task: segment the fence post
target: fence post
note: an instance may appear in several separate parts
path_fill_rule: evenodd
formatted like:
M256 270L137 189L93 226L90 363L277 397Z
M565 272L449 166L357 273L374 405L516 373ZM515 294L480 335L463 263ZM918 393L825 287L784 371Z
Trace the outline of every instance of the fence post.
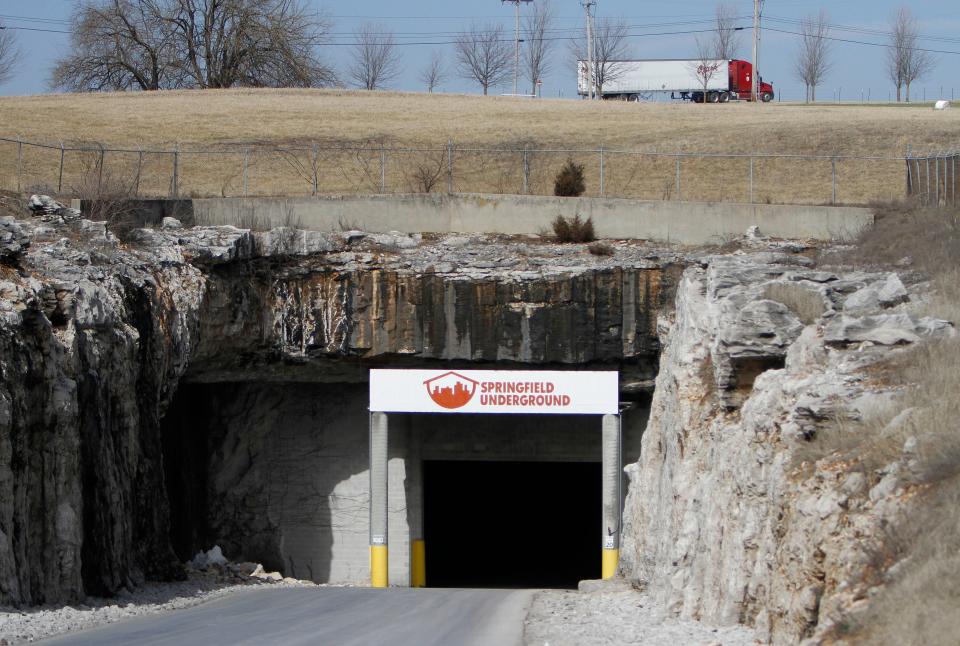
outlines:
M754 157L751 156L749 162L749 203L752 204L754 203Z
M836 164L837 160L835 157L831 159L832 175L832 199L831 204L835 205L837 202L837 173Z
M939 181L940 177L940 158L939 153L935 158L935 163L934 196L934 205L937 206L939 205L939 201L940 185Z
M915 182L913 175L911 161L911 147L908 143L906 150L905 159L907 168L906 191L907 198L909 198L913 195Z
M243 155L242 177L243 189L243 196L246 198L248 195L248 167L249 163L248 159L249 155L249 149L244 148Z
M525 195L529 193L529 172L528 151L527 144L524 144L523 155L523 194Z
M952 185L950 189L950 196L954 206L958 205L957 204L957 155L954 151L953 158L953 171L950 173L953 177L953 181Z
M178 197L178 175L179 153L179 145L177 142L173 154L173 161L172 182L171 191L173 197Z
M920 161L918 157L914 157L915 177L915 195L921 195L922 193L921 189L920 172Z
M317 144L313 144L312 149L311 167L312 175L312 195L315 196L318 194L318 185L319 181L318 176L319 150Z
M17 192L20 193L22 185L21 176L22 178L22 157L23 143L19 135L17 135L18 152L17 169Z
M680 155L679 150L676 155L675 164L675 192L677 201L681 201L681 180Z
M58 193L62 192L62 184L64 168L64 158L65 154L64 145L62 141L60 143L60 161L59 170L58 189Z
M452 140L448 140L447 151L447 193L453 193L453 144Z
M105 150L102 144L98 144L100 148L100 153L98 163L98 180L97 195L99 196L101 192L102 188L102 181L104 164Z
M600 197L605 197L605 167L604 150L602 145L599 150L600 172Z
M142 147L138 146L138 159L137 170L135 178L134 194L135 198L139 196L139 187L141 179L142 168L143 158L144 153Z
M381 142L380 149L380 192L381 194L385 193L385 182L386 154L385 149L383 144Z
M913 170L911 160L908 153L906 160L907 175L906 180L906 194L907 198L911 197L913 193L914 182L913 175Z
M928 155L925 162L926 170L926 186L925 199L924 201L925 205L929 205L930 201L930 160Z

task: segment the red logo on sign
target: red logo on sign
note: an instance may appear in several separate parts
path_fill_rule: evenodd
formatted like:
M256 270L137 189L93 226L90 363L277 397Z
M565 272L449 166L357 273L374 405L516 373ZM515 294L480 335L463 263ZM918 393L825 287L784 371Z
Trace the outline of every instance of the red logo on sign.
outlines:
M424 383L432 400L439 405L448 409L456 409L465 405L474 397L478 382L454 372L449 372L426 381Z

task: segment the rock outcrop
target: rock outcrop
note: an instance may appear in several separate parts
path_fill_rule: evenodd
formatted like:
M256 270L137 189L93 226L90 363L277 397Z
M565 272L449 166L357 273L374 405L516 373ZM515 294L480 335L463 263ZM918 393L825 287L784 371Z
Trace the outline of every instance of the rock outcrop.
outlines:
M894 416L895 400L889 386L869 374L870 366L903 346L955 334L952 324L887 310L909 298L896 275L854 273L843 275L815 270L804 257L761 253L714 258L686 271L678 287L676 309L661 320L663 352L640 462L627 468L631 481L626 504L622 572L683 617L752 625L775 643L790 643L828 633L843 610L861 602L867 593L872 558L883 539L883 526L900 512L909 489L898 477L898 462L877 471L815 452L810 444L835 425Z
M377 360L505 361L517 364L605 363L652 379L659 350L655 324L658 311L670 305L682 257L640 245L618 244L614 257L592 257L583 246L557 246L534 241L450 237L427 243L414 236L323 233L281 228L258 233L232 227L140 229L124 233L123 244L103 224L80 220L62 206L37 198L33 220L0 220L0 541L0 604L55 603L134 586L143 579L173 579L184 573L170 546L170 516L164 478L161 421L181 380L363 380L363 371Z

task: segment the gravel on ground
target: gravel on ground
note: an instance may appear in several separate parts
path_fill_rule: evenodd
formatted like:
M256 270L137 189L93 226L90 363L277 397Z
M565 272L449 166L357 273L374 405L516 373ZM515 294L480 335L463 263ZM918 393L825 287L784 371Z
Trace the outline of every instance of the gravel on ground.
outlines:
M743 626L711 626L697 621L678 619L644 593L637 591L623 583L591 586L589 591L550 590L541 592L535 596L525 622L524 643L528 646L611 646L628 645L651 646L755 646L761 643L750 628Z
M314 587L314 583L281 577L273 573L265 573L259 576L237 571L232 565L224 567L213 567L203 570L188 570L188 577L186 581L142 584L132 591L123 591L114 598L89 597L84 601L69 605L31 607L19 609L0 606L0 646L7 646L38 641L58 634L80 630L115 622L132 617L191 607L215 599L255 586L284 587Z

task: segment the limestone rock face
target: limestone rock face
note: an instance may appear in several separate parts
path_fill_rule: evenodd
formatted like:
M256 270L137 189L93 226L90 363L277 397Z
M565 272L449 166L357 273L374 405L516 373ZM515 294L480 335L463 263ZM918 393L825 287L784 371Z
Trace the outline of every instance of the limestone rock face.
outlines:
M0 262L15 262L18 257L26 250L30 243L29 237L24 232L13 217L0 217Z
M561 246L474 237L452 246L403 235L339 235L282 228L260 233L228 226L133 230L120 243L105 224L78 219L60 205L38 198L30 204L42 218L0 222L0 605L51 603L113 593L147 579L168 579L183 574L173 549L161 425L180 380L364 381L366 370L378 361L504 361L529 364L598 363L614 365L652 379L659 345L655 326L659 310L670 306L683 257L640 245L618 245L614 257L592 257L583 246Z
M806 444L836 419L862 420L891 408L893 395L862 371L897 347L956 332L949 323L897 313L870 313L862 307L869 299L878 309L908 298L898 278L889 274L837 275L815 271L791 256L753 254L712 259L686 270L678 286L675 311L661 322L663 351L640 461L626 469L631 481L625 507L622 573L681 615L721 622L750 624L774 642L786 644L826 633L841 610L865 597L862 573L869 568L871 549L880 542L882 525L900 511L903 490L896 462L880 472L865 472L831 459L804 459ZM852 301L850 295L866 291L885 297Z

